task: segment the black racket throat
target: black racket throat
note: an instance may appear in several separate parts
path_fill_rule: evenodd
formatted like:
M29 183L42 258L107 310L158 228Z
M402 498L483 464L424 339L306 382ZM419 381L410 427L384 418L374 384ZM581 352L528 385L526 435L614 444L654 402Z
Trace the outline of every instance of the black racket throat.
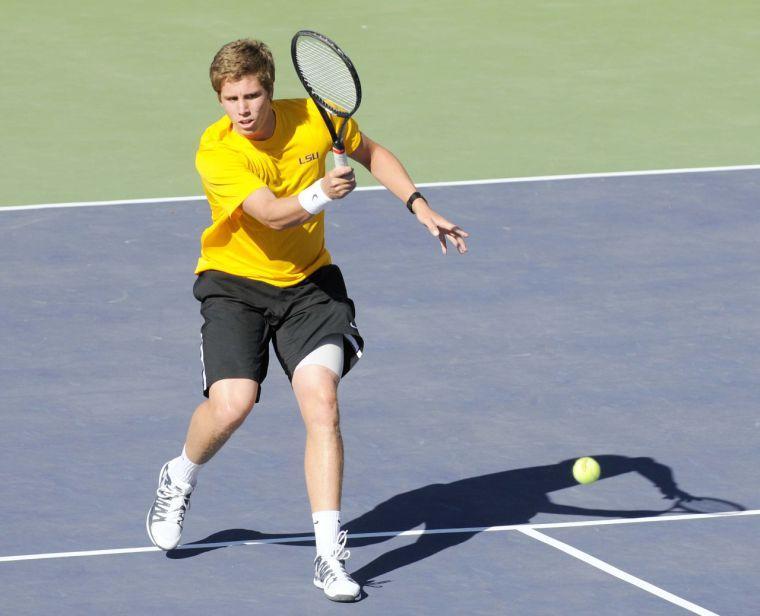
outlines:
M339 126L336 131L335 121L330 116L324 108L317 104L317 108L330 134L331 139L333 143L333 149L339 151L345 151L343 140L347 123L347 118L342 119Z

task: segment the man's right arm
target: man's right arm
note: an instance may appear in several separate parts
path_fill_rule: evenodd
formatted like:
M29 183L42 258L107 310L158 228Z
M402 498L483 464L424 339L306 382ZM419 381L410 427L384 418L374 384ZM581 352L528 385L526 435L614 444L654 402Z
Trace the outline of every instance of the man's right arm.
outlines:
M298 195L280 198L276 197L268 187L264 186L259 188L253 192L242 202L242 210L266 226L276 230L281 230L302 225L314 215L302 206ZM356 186L353 170L349 167L339 167L330 171L319 181L321 189L330 200L341 199L351 192Z

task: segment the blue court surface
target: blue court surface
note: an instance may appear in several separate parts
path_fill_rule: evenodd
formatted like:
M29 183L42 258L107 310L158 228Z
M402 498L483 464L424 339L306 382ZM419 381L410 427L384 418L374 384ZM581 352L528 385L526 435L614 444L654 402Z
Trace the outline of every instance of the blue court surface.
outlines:
M199 236L210 215L203 201L0 211L3 343L0 347L2 389L0 587L3 614L479 614L755 614L760 603L760 493L758 489L760 422L760 171L743 170L429 187L425 191L435 207L471 233L470 254L442 256L431 236L385 191L358 191L328 215L328 247L343 270L367 346L365 356L341 385L342 423L347 455L343 510L352 554L347 566L364 585L365 595L357 605L332 605L311 583L311 525L302 472L303 427L287 380L274 362L253 415L201 474L185 527L183 548L163 554L150 546L144 523L161 465L180 451L190 414L200 400L199 308L191 293ZM569 473L574 458L593 455L602 463L602 480L583 487ZM721 506L703 515L671 506L682 493L721 499Z

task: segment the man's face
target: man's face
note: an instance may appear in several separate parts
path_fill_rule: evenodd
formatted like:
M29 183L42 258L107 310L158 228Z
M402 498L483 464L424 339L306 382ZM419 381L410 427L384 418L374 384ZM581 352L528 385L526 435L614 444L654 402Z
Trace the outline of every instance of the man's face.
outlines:
M274 117L269 94L255 76L247 76L238 81L224 81L219 96L220 103L233 124L233 130L246 137L254 139L265 139L270 138L274 130Z

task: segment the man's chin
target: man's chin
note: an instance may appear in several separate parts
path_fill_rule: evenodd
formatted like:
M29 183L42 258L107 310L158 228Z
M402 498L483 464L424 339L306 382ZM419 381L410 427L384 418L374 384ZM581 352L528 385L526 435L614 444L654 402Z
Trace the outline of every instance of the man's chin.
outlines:
M239 123L234 123L234 128L237 133L244 136L249 137L254 135L257 133L254 129L256 123L252 123L249 125L242 125Z

